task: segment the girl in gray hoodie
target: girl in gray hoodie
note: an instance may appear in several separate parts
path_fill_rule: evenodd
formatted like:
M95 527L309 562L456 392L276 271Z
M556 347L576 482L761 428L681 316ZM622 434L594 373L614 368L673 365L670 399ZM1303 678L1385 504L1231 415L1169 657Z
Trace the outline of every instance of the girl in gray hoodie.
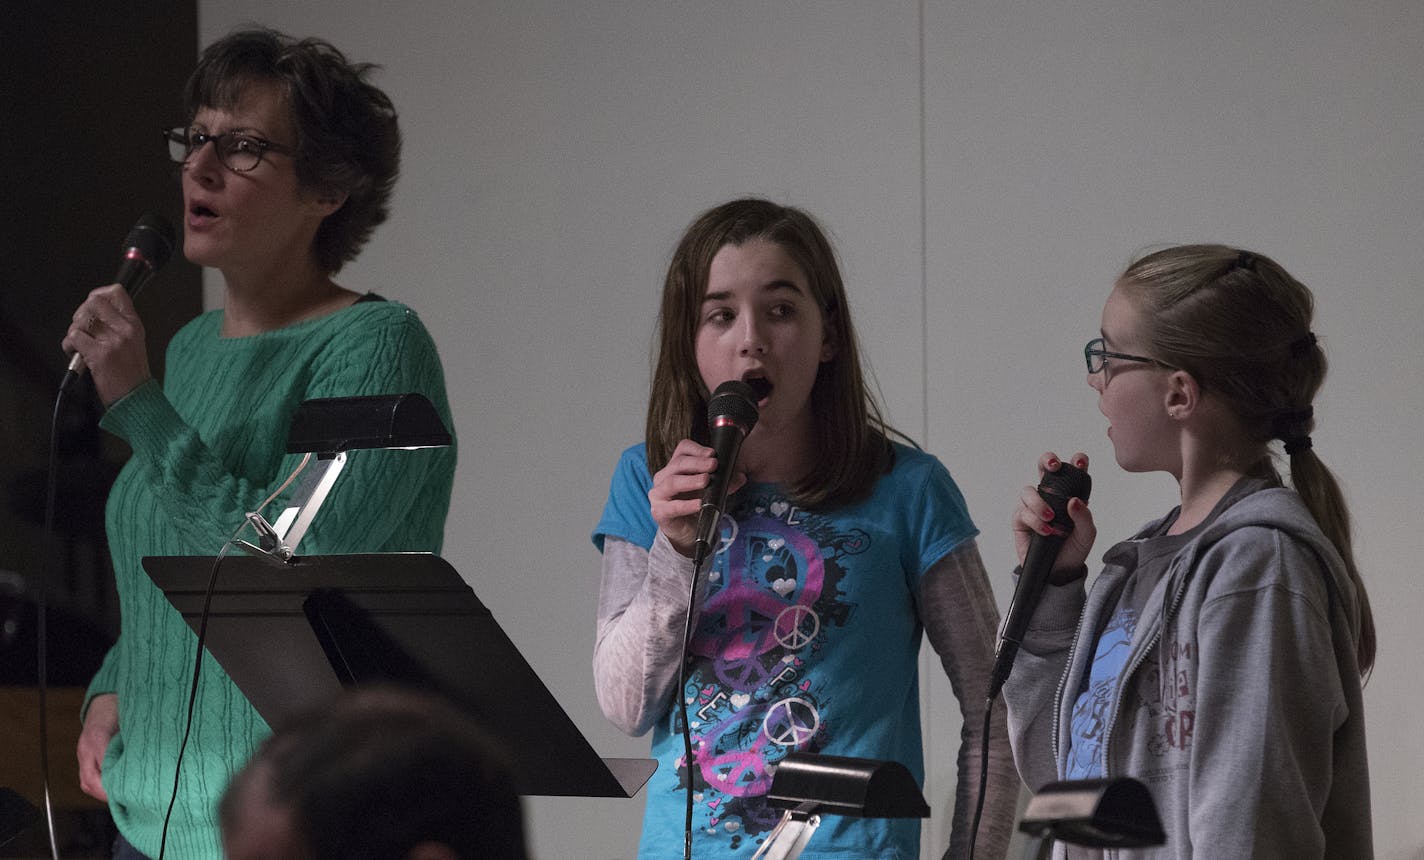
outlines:
M1075 527L1067 538L1004 689L1016 763L1030 789L1057 780L1128 776L1145 783L1154 799L1168 840L1161 848L1098 852L1059 844L1056 856L1132 858L1371 858L1372 846L1361 680L1373 664L1376 637L1369 605L1351 550L1349 518L1339 486L1312 448L1313 399L1326 373L1326 361L1311 329L1312 293L1272 260L1254 253L1213 245L1172 247L1137 260L1118 280L1103 309L1101 334L1085 346L1089 385L1097 392L1118 465L1130 472L1166 471L1179 481L1181 505L1104 553L1102 573L1088 584L1085 562L1097 533L1090 510L1079 498L1067 505ZM1049 534L1053 513L1032 487L1025 487L1012 523L1020 560L1033 533ZM1289 463L1290 488L1283 486L1274 466L1276 439ZM1040 459L1040 470L1057 471L1061 461L1052 452ZM1088 467L1081 452L1071 462Z

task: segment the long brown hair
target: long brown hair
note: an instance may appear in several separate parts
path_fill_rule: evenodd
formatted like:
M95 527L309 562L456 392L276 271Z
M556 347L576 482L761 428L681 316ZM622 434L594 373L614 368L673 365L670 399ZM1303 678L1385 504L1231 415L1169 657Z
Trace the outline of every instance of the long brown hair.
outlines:
M1374 663L1377 641L1370 603L1353 554L1350 515L1337 479L1314 452L1310 436L1315 424L1312 402L1327 373L1327 361L1311 329L1314 302L1311 291L1265 255L1220 245L1189 245L1169 248L1144 256L1128 268L1118 283L1141 306L1150 353L1163 362L1191 373L1203 389L1222 397L1253 441L1261 443L1264 454L1252 471L1275 473L1267 445L1278 438L1284 442L1291 483L1343 560L1358 597L1360 634L1357 644L1357 665L1366 674Z
M665 278L659 322L659 349L653 377L645 431L649 471L656 472L666 465L678 442L685 437L707 444L706 407L709 394L697 366L694 344L711 261L721 248L757 239L775 243L804 273L812 296L823 313L828 339L834 348L833 357L820 365L810 398L820 464L787 488L792 499L801 507L814 508L844 504L868 495L876 480L894 462L887 427L865 384L845 290L833 249L816 221L802 210L749 197L724 203L700 215L686 230L673 255Z

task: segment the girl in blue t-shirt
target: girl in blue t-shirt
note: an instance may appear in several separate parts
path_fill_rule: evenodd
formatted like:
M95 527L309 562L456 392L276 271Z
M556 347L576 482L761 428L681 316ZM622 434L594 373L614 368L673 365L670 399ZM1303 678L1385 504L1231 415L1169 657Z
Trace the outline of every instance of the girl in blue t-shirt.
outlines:
M957 487L938 459L895 441L866 389L846 294L832 249L815 220L797 209L748 198L713 207L690 225L672 257L663 291L659 349L643 442L623 452L594 539L604 557L593 671L600 704L610 720L631 736L653 731L653 753L661 765L649 784L640 858L681 857L687 791L692 800L695 856L752 857L780 816L765 800L777 762L793 751L900 761L923 779L916 658L923 632L940 655L965 711L950 854L962 857L979 780L981 699L992 663L997 612L974 539L976 532ZM715 549L694 590L693 548L702 493L717 464L705 420L709 393L731 379L756 388L758 420L741 447ZM858 819L830 816L802 857L918 858L919 822L913 819ZM1004 856L1018 791L1000 716L994 720L980 859ZM696 600L685 684L678 676L689 603ZM690 768L683 747L684 710L693 753Z

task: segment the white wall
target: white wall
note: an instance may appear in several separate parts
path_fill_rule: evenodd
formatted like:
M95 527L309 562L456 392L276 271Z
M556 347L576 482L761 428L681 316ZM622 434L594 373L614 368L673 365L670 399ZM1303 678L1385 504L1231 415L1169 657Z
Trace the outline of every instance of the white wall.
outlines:
M1094 507L1106 536L1122 535L1173 502L1171 481L1117 471L1078 358L1114 276L1136 251L1160 243L1216 240L1247 245L1275 256L1317 292L1317 330L1334 367L1317 405L1316 449L1347 485L1381 635L1379 666L1367 691L1378 857L1424 859L1424 738L1410 719L1424 703L1412 666L1424 644L1419 538L1424 304L1424 6L1412 0L1169 0L842 2L401 2L202 0L202 43L250 21L330 39L355 59L374 61L401 113L407 148L394 217L341 280L414 305L443 353L462 450L445 550L604 755L643 755L647 745L607 727L594 701L589 666L599 562L587 536L600 511L617 451L640 436L660 278L673 242L695 213L732 196L755 193L806 207L829 226L841 252L863 343L893 420L950 465L984 531L980 544L1003 605L1009 596L1007 514L1039 451L1084 449L1098 462ZM642 798L629 801L532 799L528 807L535 848L542 859L632 857ZM941 853L960 717L941 678L927 687L932 822L925 857Z

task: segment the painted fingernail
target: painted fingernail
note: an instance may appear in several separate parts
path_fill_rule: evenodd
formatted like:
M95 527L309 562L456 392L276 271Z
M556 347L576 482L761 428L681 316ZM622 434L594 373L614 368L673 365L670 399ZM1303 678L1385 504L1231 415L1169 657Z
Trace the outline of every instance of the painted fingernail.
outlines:
M1087 464L1087 460L1083 458L1079 458L1075 461L1075 465L1079 468L1085 468Z
M1050 457L1047 462L1047 465L1051 468L1057 468L1060 464L1059 460L1055 457Z

